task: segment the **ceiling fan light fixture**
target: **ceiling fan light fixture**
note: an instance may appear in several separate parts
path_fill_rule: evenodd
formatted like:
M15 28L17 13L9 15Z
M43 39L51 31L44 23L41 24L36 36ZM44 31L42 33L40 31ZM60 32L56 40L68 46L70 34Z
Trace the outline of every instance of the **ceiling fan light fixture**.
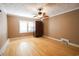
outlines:
M43 20L44 19L48 19L48 17L44 11L43 12L43 8L38 8L38 14L34 17L37 19Z
M38 12L38 15L41 15L42 13L43 12Z
M42 11L44 9L42 8L38 8L39 11Z

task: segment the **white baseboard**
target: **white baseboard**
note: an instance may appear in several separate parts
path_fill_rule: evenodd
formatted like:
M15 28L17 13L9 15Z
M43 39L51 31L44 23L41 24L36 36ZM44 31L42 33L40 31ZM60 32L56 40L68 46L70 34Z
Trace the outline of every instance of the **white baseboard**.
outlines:
M44 35L43 37L50 39L57 40L55 41L60 41L62 40L58 39L48 36Z
M70 42L71 43L67 43L72 46L77 47L79 48L79 45L77 44L72 43Z
M51 39L61 42L63 41L61 39L57 39L49 36L44 35L45 38ZM72 46L77 47L79 48L79 45L74 43L68 42L68 44Z
M9 44L9 38L0 50L0 55L4 55L3 54L8 46Z

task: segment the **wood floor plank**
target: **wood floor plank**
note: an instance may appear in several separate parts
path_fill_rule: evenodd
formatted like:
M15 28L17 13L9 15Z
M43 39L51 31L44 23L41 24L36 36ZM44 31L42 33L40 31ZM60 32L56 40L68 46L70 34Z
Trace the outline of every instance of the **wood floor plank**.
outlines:
M13 38L9 38L10 42L8 47L5 52L4 55L9 56L74 56L79 55L79 48L74 47L70 46L67 46L62 43L58 42L54 40L49 39L42 37L38 38L31 36L26 37L28 36L24 37L19 37Z

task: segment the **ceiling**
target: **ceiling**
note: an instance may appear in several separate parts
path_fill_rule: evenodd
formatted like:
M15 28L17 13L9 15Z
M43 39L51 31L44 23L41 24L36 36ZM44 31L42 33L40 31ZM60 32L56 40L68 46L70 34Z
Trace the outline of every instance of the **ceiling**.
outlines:
M37 9L41 7L43 7L43 11L47 13L46 14L50 15L48 16L53 16L67 12L77 9L79 9L79 4L77 3L0 3L0 9L4 10L7 14L14 15L22 16L32 18L33 16L37 14Z

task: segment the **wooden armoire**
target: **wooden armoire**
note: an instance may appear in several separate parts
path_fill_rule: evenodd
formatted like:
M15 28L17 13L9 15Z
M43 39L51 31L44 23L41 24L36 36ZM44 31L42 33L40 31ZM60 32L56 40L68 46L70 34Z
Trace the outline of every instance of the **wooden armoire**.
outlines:
M43 35L43 22L41 21L35 21L34 26L35 24L35 29L33 35L36 37L42 37Z

